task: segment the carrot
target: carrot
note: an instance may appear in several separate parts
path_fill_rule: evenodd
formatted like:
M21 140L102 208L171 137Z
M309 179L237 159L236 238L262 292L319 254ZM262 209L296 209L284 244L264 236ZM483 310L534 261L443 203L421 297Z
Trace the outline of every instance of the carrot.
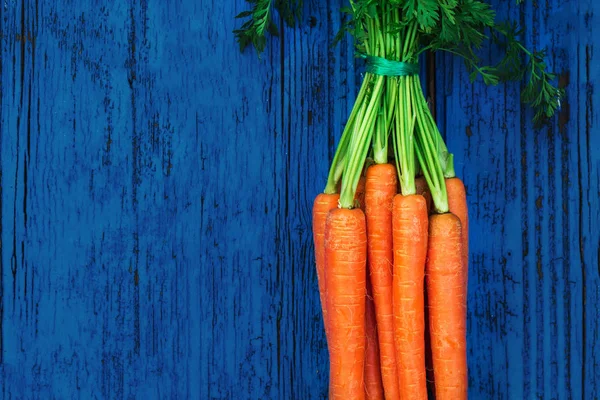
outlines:
M416 177L415 180L416 194L421 194L425 199L427 204L427 208L428 212L430 212L432 203L432 199L430 191L425 178L423 176L419 177Z
M425 349L425 367L426 371L427 387L428 396L431 400L435 398L435 384L432 353L431 346L431 335L428 320L429 322L429 302L427 294L427 282L424 285L424 302L425 304L424 311L425 331L424 329Z
M318 284L326 338L327 339L328 333L327 310L325 292L326 294L325 279L325 250L324 235L327 216L330 210L337 208L339 198L339 194L329 194L321 193L315 198L312 215L313 219L313 236L315 256Z
M465 282L465 288L467 287L468 279L468 255L469 251L468 222L468 208L466 198L466 192L463 182L457 177L445 179L448 196L449 211L457 216L461 222L462 232L461 236L462 240L462 256L463 270Z
M380 357L374 301L372 295L372 287L368 271L367 273L366 319L365 317L366 331L365 371L365 396L366 400L383 400L384 396L380 363ZM366 180L365 176L361 176L357 188L355 197L359 203L361 210L365 212L365 186ZM368 264L368 256L367 258L367 266Z
M429 220L429 239L426 270L429 305L429 319L434 372L435 378L435 391L437 400L459 400L467 398L467 389L466 326L466 292L462 270L462 244L460 219L452 213L432 215Z
M357 187L355 195L355 199L358 203L361 210L365 211L365 186L366 178L363 176L361 176L359 181Z
M372 296L372 290L369 277L367 273L366 318L365 316L366 333L365 368L365 400L384 400L384 395L383 388L380 365L380 358L377 332L374 302Z
M393 205L393 237L394 259L393 294L394 337L399 376L400 399L409 399L413 400L427 399L427 391L425 361L425 337L424 292L425 266L427 252L428 232L428 217L426 199L421 195L399 195L394 196Z
M434 399L435 384L432 353L431 346L431 336L429 324L429 301L427 293L427 283L425 280L424 289L424 301L425 305L424 309L425 331L424 329L425 339L425 362L427 385L428 393L430 398Z
M427 381L429 386L434 382L430 341L429 325L426 322L425 327L425 354L426 376ZM426 179L422 176L415 178L416 193L421 195L425 198L427 205L427 209L428 215L431 211L432 205L432 197ZM425 321L428 321L428 302L426 284L424 284L424 299L425 303L424 312L424 317Z
M366 269L367 247L366 224L364 213L359 209L349 209L339 208L331 211L327 218L325 230L326 299L328 310L330 369L330 399L348 399L365 400L364 383L365 345Z
M390 164L377 164L368 168L365 189L365 198L367 227L369 270L372 284L378 330L379 346L381 362L381 372L386 399L399 399L398 371L395 354L392 306L393 239L392 234L392 203L397 190L396 168Z

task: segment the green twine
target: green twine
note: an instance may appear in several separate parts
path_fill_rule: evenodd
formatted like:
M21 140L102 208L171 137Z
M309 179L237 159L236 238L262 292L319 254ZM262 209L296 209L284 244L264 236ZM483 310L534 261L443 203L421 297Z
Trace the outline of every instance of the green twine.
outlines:
M359 57L366 59L367 63L367 72L377 75L386 76L392 76L396 77L401 76L406 76L417 75L419 72L419 68L418 64L415 64L391 60L376 56L372 56L359 53Z

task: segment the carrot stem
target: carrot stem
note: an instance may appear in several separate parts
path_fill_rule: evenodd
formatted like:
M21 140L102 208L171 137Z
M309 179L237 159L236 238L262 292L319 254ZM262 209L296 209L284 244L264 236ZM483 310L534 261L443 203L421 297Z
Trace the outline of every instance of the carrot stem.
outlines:
M420 95L412 97L417 116L417 127L416 142L417 156L431 192L434 205L435 211L439 213L444 213L448 212L448 202L443 170L438 155L438 150L435 144L435 133L431 127L426 115L430 113L425 101L419 79L413 79L413 90Z
M373 145L374 159L375 163L380 164L386 164L388 161L388 137L386 129L387 121L386 114L386 110L383 104L380 108L380 111L378 115L376 124L376 128L373 139Z
M359 125L354 127L355 129L349 149L349 157L342 175L342 184L340 200L340 207L350 209L354 207L354 198L356 189L365 161L373 135L373 127L376 121L376 111L379 107L384 81L384 77L367 73L367 80L372 76L375 81L372 93L368 103L363 103L364 115L362 118L358 118Z
M402 194L407 195L416 194L414 178L415 180L415 170L414 135L415 117L411 102L412 95L410 86L412 77L398 77L399 93L399 97L396 109L396 133L395 147L397 145L396 154L399 161L397 166L400 179Z
M357 115L367 91L367 80L365 79L362 84L347 123L344 129L333 159L329 173L326 186L324 193L329 194L333 194L337 192L337 185L342 175L346 160L348 147L351 137L351 133L353 130Z
M454 158L453 154L449 152L437 125L429 109L427 108L424 114L426 121L426 123L430 130L433 134L434 146L437 150L437 153L443 173L444 178L450 178L455 177L454 162ZM421 92L422 101L426 101L422 93Z

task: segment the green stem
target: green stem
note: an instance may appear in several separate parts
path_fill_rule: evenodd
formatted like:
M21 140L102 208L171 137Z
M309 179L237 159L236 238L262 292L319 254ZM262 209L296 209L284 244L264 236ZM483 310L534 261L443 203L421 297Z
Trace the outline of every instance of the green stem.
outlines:
M394 142L398 173L400 180L401 193L404 195L411 195L416 193L415 180L415 160L414 139L415 117L414 110L412 106L412 100L411 86L413 77L398 77L399 91L398 100L396 104L396 129L394 137Z
M380 23L378 18L376 18L375 21L375 27L378 41L379 45L379 52L378 56L385 58L386 56L387 49L386 48L386 43L382 32L381 29Z
M389 135L392 129L394 121L398 118L395 111L396 107L396 102L399 95L398 91L399 85L398 77L394 77L390 78L387 78L386 93L386 101L387 105L386 114L386 128L385 126L386 135ZM401 35L393 35L386 32L386 36L388 40L388 57L400 61L400 49L402 45ZM399 22L398 10L389 8L388 11L388 18L398 24ZM394 148L396 158L398 161L398 154L396 154L396 148ZM393 133L392 135L393 140L395 140Z
M443 171L441 165L438 155L438 150L435 144L435 133L428 121L426 115L429 111L425 102L423 102L423 96L413 96L417 117L416 144L417 148L417 156L431 192L436 212L440 213L444 213L448 212L448 203L447 194ZM413 90L417 91L422 94L420 83L418 77L413 80Z
M437 149L439 159L442 167L443 173L445 178L452 178L456 176L454 168L454 158L453 154L449 152L446 145L436 124L430 111L426 112L426 117L432 133L434 131L435 139L435 145Z
M449 152L437 125L430 110L427 106L423 111L426 119L426 123L430 132L432 132L434 136L434 141L437 152L442 168L444 177L449 178L455 177L454 162L454 158L453 154ZM420 80L418 82L418 95L422 104L427 104L421 85Z
M374 161L378 164L383 164L388 162L388 145L387 147L388 140L386 126L388 125L385 105L381 104L376 118L373 142L373 154ZM374 28L375 28L379 46L378 45L379 52L378 56L385 58L387 50L386 45L386 41L381 29L381 25L379 19L375 18ZM384 80L383 84L385 85L387 81L387 77L380 77Z
M389 27L394 18L395 14L395 10L389 6L388 1L383 2L387 5L385 15L384 13L385 22L384 26ZM394 37L387 30L384 34L386 38L386 46L387 44L386 51L389 56L393 55L394 51Z
M400 165L400 161L401 159L399 139L397 133L401 131L402 127L400 118L398 118L399 112L399 103L397 103L395 113L397 118L394 118L395 126L395 131L392 135L392 143L394 151L394 154L396 162L396 167L398 176L401 176ZM398 82L395 83L399 84Z
M342 174L347 156L347 150L352 137L351 133L353 130L357 115L362 104L368 87L368 81L366 78L362 84L348 120L343 132L331 165L326 186L324 193L329 194L333 194L337 192L337 186Z
M380 164L384 164L388 162L388 138L386 129L387 121L386 123L385 107L381 104L380 111L377 115L376 127L373 140L373 145L374 159L375 163Z
M417 29L417 23L413 22L409 27L407 34L405 38L402 54L402 61L406 62L411 60L412 56L411 51L410 51L414 45L415 37Z
M345 208L353 208L356 189L365 161L373 135L373 127L376 121L377 114L376 111L379 108L384 80L382 76L375 76L375 83L372 95L364 112L364 117L357 119L363 123L359 124L355 124L355 129L352 142L349 151L349 158L346 164L342 177L342 185L340 199L340 207ZM368 78L372 74L367 74Z
M399 77L395 79L398 89L395 98L395 115L396 127L393 137L394 150L397 161L397 167L400 180L401 193L404 195L411 195L416 193L415 180L415 142L414 137L416 118L415 109L413 106L413 98L416 94L412 88L412 81L419 78L411 76L409 77ZM414 44L417 25L413 22L403 30L403 34L396 41L396 45L398 52L397 56L404 62L412 61L411 51Z
M397 99L398 93L398 78L392 78L388 80L387 91L388 97L387 106L387 114L388 118L386 128L386 132L389 132L394 114L395 104Z

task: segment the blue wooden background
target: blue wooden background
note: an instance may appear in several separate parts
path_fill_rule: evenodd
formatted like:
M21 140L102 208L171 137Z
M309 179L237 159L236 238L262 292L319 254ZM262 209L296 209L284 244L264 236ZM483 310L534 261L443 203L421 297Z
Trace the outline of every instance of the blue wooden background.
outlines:
M240 55L231 30L240 25L232 16L248 8L244 1L186 0L77 1L3 0L0 5L0 165L0 289L0 378L2 399L71 398L313 399L326 397L327 361L313 260L310 225L312 199L323 187L329 161L361 79L348 40L333 48L331 39L340 26L339 1L306 0L304 17L298 29L283 29L260 60L250 51ZM530 47L548 47L550 67L558 72L568 94L554 123L536 132L530 125L531 112L519 106L519 83L490 88L470 84L460 61L437 57L436 89L437 119L456 156L457 171L466 181L471 214L471 257L468 333L471 399L596 399L600 397L600 322L597 317L600 304L600 159L599 90L600 3L595 0L556 0L515 2L495 0L499 19L510 17L522 23Z

